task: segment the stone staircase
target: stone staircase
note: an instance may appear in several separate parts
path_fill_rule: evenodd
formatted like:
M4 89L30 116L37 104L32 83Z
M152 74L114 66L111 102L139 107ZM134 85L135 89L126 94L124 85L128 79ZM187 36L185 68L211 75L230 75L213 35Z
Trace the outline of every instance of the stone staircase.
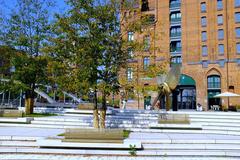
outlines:
M167 112L170 114L188 114L190 119L190 125L172 124L158 124L158 116L159 112L155 111L119 110L113 110L111 114L107 115L107 119L106 123L107 127L118 128L125 128L133 131L128 138L129 140L141 142L143 149L136 152L138 156L148 157L146 159L156 158L171 159L178 157L185 159L240 159L240 113L228 112ZM56 155L67 156L71 155L106 156L116 157L121 156L126 156L126 160L129 155L129 150L93 149L87 149L45 148L38 148L37 140L45 137L28 137L2 136L0 139L0 154L32 154L37 155L41 154L48 155ZM60 116L36 118L30 122L32 124L7 124L5 119L0 125L6 125L22 127L56 128L92 128L92 120L93 118L91 114L84 114L66 113ZM149 128L155 125L160 125L161 128ZM136 157L136 159L140 159L140 157Z

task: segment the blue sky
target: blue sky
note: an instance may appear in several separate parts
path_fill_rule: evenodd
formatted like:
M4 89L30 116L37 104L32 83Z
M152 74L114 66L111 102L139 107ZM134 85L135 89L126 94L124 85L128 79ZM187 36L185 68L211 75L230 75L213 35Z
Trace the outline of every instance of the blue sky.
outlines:
M15 7L17 0L0 0L0 13L6 16L7 15L11 12L11 8L12 9ZM50 14L52 14L56 12L59 13L63 13L65 10L66 12L67 6L64 1L65 0L52 0L55 1L56 5L52 10L49 10Z

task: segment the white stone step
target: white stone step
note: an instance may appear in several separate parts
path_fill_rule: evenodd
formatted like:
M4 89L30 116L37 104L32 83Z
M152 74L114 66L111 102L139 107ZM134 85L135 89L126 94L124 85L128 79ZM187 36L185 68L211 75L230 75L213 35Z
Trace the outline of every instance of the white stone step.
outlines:
M32 141L15 141L11 140L13 141L0 141L0 147L37 147L37 143Z
M223 123L240 123L240 118L239 120L233 119L203 119L193 118L195 119L190 119L191 122L199 122L197 123L204 122L208 122Z
M83 148L85 149L90 148L107 149L129 149L131 144L132 145L135 146L136 149L141 149L142 147L141 143L140 141L124 140L124 143L88 143L66 142L62 142L61 140L55 139L44 139L42 140L37 140L37 145L42 148L78 148Z
M236 150L240 151L240 145L238 144L205 144L186 144L182 143L184 144L143 144L144 151L145 150L180 150L213 150Z
M161 129L147 129L141 128L143 129L139 128L130 128L128 129L134 132L139 132L156 133L179 133L186 134L184 133L195 134L212 134L233 135L238 135L236 136L240 135L240 132L228 131L211 130L177 130Z
M150 128L159 129L181 129L196 130L201 130L202 128L203 127L199 124L195 125L197 124L150 124L149 126Z
M69 109L65 109L65 113L76 114L93 114L93 110L81 110ZM107 110L106 113L108 115L113 114L113 111L111 110Z
M147 119L152 120L156 120L159 118L154 116L149 116L145 115L147 116L134 115L128 116L130 115L108 115L107 118L120 119L141 119L146 120L144 119L149 120ZM64 116L71 117L86 117L93 118L93 117L92 115L78 114L70 114L66 113L65 115L64 113Z
M240 145L240 140L238 139L235 140L231 139L216 139L218 140L214 139L139 139L131 138L131 139L135 140L139 140L143 143L141 144L222 144L220 145L229 144L236 144Z
M179 150L175 151L169 150L160 150L148 151L142 150L144 151L137 151L137 157L124 157L124 159L123 160L127 159L142 160L140 156L144 156L143 159L144 160L146 159L146 156L154 156L154 160L161 158L161 157L157 157L155 156L160 156L165 160L168 158L172 160L177 157L177 160L181 159L185 160L184 157L192 159L190 160L195 160L194 157L197 160L201 160L201 158L206 158L206 160L212 160L216 158L216 160L230 160L233 158L237 159L240 157L240 153L238 150L234 151L227 151L221 150L223 151L215 150L208 151L204 150L188 150L186 153L186 150ZM102 159L103 157L102 156L111 156L111 158L114 156L118 156L117 159L119 160L119 156L129 156L129 151L111 150L97 150L65 149L43 149L33 148L29 149L23 148L9 148L11 149L5 148L7 149L0 149L0 151L1 155L6 154L12 153L13 154L34 154L32 158L37 155L36 154L40 154L43 156L40 158L44 158L45 155L51 155L51 159L58 155L67 155L69 160L70 158L68 157L75 155L73 156L79 155L96 156L99 158L98 154L99 156L100 154ZM148 159L152 157L147 157ZM16 160L16 155L15 158L14 160ZM110 157L105 158L109 159Z
M32 119L33 121L33 118L2 118L1 116L0 121L0 123L30 123Z
M236 127L233 127L229 126L231 127L225 126L207 126L203 125L203 129L206 130L213 130L228 131L233 131L240 132L240 128Z
M32 121L31 124L35 124L50 125L62 125L66 126L64 125L77 126L87 126L92 125L92 123L88 123L78 122L65 122L51 121Z
M238 123L222 123L208 122L193 122L191 124L195 125L194 124L198 125L211 126L218 126L221 127L219 126L225 127L223 126L230 127L240 127L240 124Z
M194 118L199 119L222 119L220 120L225 119L233 119L240 120L240 115L235 116L223 115L189 115L190 120L191 119L196 119Z

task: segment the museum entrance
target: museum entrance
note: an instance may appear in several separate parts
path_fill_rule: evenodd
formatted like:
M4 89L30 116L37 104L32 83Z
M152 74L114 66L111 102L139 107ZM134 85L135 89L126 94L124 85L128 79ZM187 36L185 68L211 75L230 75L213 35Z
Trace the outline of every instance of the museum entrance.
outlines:
M196 109L196 84L194 79L189 76L182 74L180 78L179 84L175 90L172 94L172 107L173 111L177 111L179 109L188 109L192 110Z

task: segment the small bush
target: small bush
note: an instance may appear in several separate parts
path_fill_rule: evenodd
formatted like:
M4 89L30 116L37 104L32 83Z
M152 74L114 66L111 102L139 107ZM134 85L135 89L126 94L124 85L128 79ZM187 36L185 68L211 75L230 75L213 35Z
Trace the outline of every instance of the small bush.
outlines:
M132 156L136 156L137 155L136 152L137 152L136 149L136 145L131 145L130 143L130 147L129 145L130 149L129 154Z

